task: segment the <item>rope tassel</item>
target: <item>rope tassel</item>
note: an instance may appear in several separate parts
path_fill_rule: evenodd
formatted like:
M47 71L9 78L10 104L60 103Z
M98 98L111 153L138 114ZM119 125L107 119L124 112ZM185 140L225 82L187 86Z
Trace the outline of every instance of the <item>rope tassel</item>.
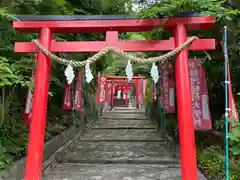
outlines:
M88 60L85 66L85 70L86 82L89 83L92 81L93 77L90 67L89 61Z
M155 84L158 82L159 77L159 73L158 68L155 63L152 63L152 67L150 73L153 80Z
M133 76L132 65L130 60L128 60L128 63L126 68L125 70L129 83L131 81Z
M68 84L71 84L75 76L74 72L73 67L69 64L66 69L64 73L66 77Z

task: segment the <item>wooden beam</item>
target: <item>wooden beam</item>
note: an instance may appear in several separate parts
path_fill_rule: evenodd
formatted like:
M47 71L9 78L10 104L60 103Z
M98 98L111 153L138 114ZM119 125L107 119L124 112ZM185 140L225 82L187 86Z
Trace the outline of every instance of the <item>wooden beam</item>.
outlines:
M105 48L110 46L118 48L126 52L144 52L165 51L169 51L175 49L174 41L173 37L168 40L141 40L113 41L91 41L79 42L75 41L69 42L57 42L53 40L51 43L50 50L52 52L98 52L104 48ZM210 50L215 50L216 42L215 44L215 39L197 39L190 45L189 50L197 51ZM23 52L28 53L37 51L37 49L36 45L32 42L15 42L14 52Z

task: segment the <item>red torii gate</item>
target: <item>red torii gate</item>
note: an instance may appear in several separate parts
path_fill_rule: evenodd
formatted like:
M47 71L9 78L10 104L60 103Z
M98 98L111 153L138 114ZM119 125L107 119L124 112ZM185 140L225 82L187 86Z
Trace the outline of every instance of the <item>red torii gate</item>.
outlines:
M136 103L138 109L139 106L139 104L140 100L139 102L140 91L139 86L140 88L139 80L144 79L145 79L144 77L140 76L133 76L131 82L128 82L128 80L126 76L107 76L105 77L107 82L113 84L111 85L116 85L120 83L123 84L130 83L135 85L136 89ZM111 95L111 103L113 106L114 102L114 98L112 93ZM113 86L112 87L113 89Z
M31 15L27 16L18 16L19 21L13 22L13 27L18 31L31 33L36 32L40 32L40 42L49 52L97 52L108 46L114 46L128 52L170 51L184 43L187 39L187 30L198 29L204 29L211 28L216 21L214 17L208 17L198 16L186 17L146 19L137 19L120 16L63 16L36 16ZM181 157L182 176L184 180L197 180L197 171L195 145L194 128L192 114L192 103L190 89L190 85L188 61L188 50L200 51L207 50L215 50L215 39L197 39L186 49L180 52L176 57L176 91L178 107L178 113ZM30 127L28 152L27 155L25 180L40 180L42 165L42 160L44 145L44 138L46 119L46 113L48 97L50 66L51 62L50 58L40 51L33 42L16 42L14 50L16 52L33 53L38 51L38 56L35 85L34 97L32 111L32 121ZM137 40L119 41L118 36L118 32L139 32L148 31L161 26L173 31L174 37L167 40L147 40L141 41ZM95 33L98 32L106 32L106 41L68 42L58 42L53 39L53 33Z
M124 92L125 94L125 105L128 105L129 99L128 94L128 90L129 92L132 88L133 87L132 84L130 84L122 83L121 85L119 82L115 88L115 92L119 91L120 90L123 92L122 94L123 96L120 98L124 99L124 93L123 95Z

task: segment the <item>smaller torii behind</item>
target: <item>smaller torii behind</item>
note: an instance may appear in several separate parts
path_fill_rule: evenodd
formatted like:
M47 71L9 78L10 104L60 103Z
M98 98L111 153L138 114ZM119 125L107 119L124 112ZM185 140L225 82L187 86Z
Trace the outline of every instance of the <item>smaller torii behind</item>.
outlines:
M114 91L115 99L114 97L115 102L114 105L116 106L120 106L124 104L121 104L121 102L125 100L125 101L124 105L126 106L128 106L130 97L129 94L129 92L133 89L132 86L133 88L132 84L128 83L130 84L123 83L121 84L119 83L115 88L115 93Z
M127 91L134 89L132 88L135 87L136 105L137 108L139 108L139 106L144 104L144 100L143 88L145 87L141 87L145 84L141 83L145 80L145 77L139 76L134 76L130 82L128 80L126 76L106 76L105 79L105 89L106 103L111 106L112 109L115 103L115 97L114 99L115 94L116 89L117 91L117 87L125 88L123 89ZM129 96L128 98L128 93L126 93L125 103L128 104Z

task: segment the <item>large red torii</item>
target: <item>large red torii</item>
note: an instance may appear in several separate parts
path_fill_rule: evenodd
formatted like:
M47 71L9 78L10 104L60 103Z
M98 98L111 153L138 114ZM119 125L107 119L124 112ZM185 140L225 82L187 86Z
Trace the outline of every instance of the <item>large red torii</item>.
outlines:
M18 16L19 21L13 21L13 27L18 31L31 33L36 32L40 32L40 42L49 52L97 52L108 46L114 46L128 52L168 51L172 50L181 45L187 40L187 30L198 29L206 29L211 28L216 21L214 17L197 16L169 18L143 19L138 19L120 16L35 16L31 15L27 16ZM197 174L194 129L192 114L192 103L190 89L190 85L188 61L188 50L200 51L207 50L215 50L215 39L197 39L191 44L189 48L182 51L176 56L176 91L178 107L178 113L181 157L182 176L183 180L197 180ZM36 48L36 45L32 42L16 42L14 50L16 52L32 53L38 51L38 56L32 114L32 121L30 126L29 143L27 156L25 180L40 180L42 165L42 160L44 145L44 138L46 119L46 115L51 59ZM174 37L167 40L132 40L120 41L118 37L118 32L136 32L151 31L153 28L162 27L173 31ZM68 42L58 42L53 39L53 33L96 33L99 32L106 32L106 41Z

